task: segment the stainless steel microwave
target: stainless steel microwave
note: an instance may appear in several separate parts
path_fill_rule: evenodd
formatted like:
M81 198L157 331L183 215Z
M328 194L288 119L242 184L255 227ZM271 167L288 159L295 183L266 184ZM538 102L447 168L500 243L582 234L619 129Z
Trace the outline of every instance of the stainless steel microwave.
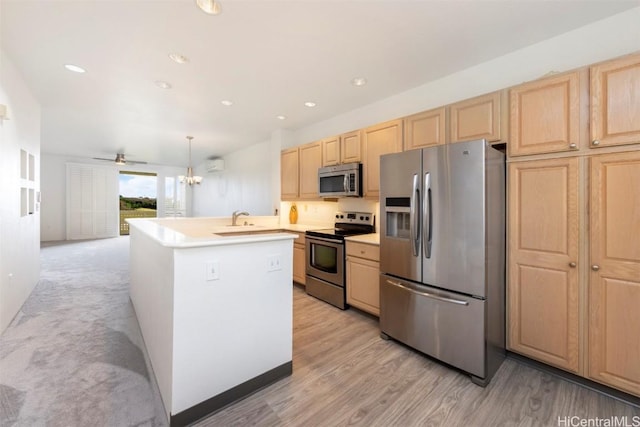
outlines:
M318 168L319 193L320 197L362 197L362 163L349 163L340 165Z

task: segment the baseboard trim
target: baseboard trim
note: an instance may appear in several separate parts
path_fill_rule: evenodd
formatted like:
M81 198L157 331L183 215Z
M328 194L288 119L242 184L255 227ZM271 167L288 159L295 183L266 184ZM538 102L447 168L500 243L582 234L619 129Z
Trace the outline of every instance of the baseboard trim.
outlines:
M243 399L265 387L279 380L292 374L292 360L277 367L217 395L187 409L175 415L171 415L170 422L170 427L179 426L186 426L213 414L214 413L239 400Z
M588 379L537 361L516 353L508 351L506 356L515 361L561 378L573 383L584 387L633 406L640 408L640 398L635 396Z

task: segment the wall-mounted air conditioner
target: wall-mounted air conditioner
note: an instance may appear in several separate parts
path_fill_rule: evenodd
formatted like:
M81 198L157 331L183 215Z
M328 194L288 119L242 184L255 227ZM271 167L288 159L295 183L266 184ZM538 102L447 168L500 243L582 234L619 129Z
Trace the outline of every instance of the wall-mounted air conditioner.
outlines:
M224 169L224 159L219 158L217 159L211 159L207 160L206 164L206 168L207 172L214 172L223 171Z

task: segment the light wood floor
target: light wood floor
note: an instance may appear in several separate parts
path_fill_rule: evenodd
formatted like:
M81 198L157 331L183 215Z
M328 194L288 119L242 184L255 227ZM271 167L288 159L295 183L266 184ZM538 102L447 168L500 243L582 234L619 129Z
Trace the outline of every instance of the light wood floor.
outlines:
M559 424L558 420L573 417L584 419L626 417L627 425L640 426L640 409L511 360L507 359L488 387L482 388L471 383L468 377L395 342L380 339L376 319L353 309L342 311L309 296L300 288L294 287L293 375L199 422L198 426L508 426L570 426L569 422Z

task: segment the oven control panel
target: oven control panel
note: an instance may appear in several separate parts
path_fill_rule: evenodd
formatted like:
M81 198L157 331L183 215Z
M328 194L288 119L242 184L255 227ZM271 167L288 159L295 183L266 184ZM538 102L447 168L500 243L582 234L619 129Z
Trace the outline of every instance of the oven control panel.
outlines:
M361 212L337 212L335 216L336 223L347 223L354 224L371 225L371 226L375 225L375 216L373 213Z

